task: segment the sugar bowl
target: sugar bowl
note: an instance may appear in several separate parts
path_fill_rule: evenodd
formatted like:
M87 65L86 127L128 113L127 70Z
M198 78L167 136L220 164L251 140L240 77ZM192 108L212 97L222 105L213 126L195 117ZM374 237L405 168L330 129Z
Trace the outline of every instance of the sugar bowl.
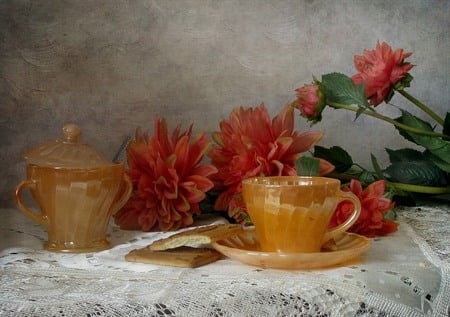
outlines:
M78 141L81 131L79 127L73 124L68 124L63 127L63 138L55 141L46 142L25 154L27 178L16 187L15 196L16 205L23 213L34 221L44 226L48 233L48 241L43 245L46 250L58 252L71 252L75 253L100 251L111 247L110 242L106 240L106 235L111 216L117 212L128 200L132 190L132 185L125 171L123 163L114 163L109 161L99 152L88 145ZM33 209L26 205L22 196L24 189L29 190L39 210Z

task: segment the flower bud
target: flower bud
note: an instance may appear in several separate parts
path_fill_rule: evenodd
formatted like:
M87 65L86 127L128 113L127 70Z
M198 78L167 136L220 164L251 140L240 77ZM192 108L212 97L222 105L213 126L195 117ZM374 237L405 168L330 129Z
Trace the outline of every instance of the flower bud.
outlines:
M300 110L302 116L306 118L314 124L322 120L322 112L326 104L325 99L325 91L323 85L318 81L316 81L312 84L307 84L300 88L296 89L297 95L297 99L294 103L295 107Z

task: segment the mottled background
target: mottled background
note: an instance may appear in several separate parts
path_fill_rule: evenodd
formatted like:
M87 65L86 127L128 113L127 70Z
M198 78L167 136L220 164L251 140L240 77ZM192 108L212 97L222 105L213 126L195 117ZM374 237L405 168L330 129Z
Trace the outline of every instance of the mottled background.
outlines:
M25 176L22 153L43 141L59 138L64 123L75 122L82 128L82 139L111 158L127 135L133 135L137 126L152 130L155 115L166 117L171 128L180 122L184 128L193 122L195 131L204 130L208 133L218 130L219 121L228 117L232 108L239 106L255 106L264 102L272 116L295 97L295 89L312 80L312 76L335 71L354 75L353 56L375 47L377 39L415 53L409 60L417 66L411 72L415 78L410 92L443 115L449 108L449 41L450 1L392 0L344 0L250 1L100 0L58 1L44 0L1 0L0 7L0 207L13 205L13 189ZM325 131L321 146L339 145L347 149L358 162L370 167L370 153L375 154L383 164L387 159L384 147L396 149L405 146L404 141L391 126L361 116L355 123L352 113L328 109L324 114L324 121L312 128ZM407 107L416 113L400 95L391 100L394 105ZM312 127L298 115L295 125L303 131ZM397 114L392 108L383 107L378 110L391 116Z

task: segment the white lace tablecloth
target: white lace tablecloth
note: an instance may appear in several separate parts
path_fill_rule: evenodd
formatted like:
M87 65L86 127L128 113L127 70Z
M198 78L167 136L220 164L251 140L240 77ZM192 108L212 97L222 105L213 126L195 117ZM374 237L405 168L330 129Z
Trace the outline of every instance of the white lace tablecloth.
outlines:
M32 222L16 209L0 209L0 316L331 316L439 316L450 317L450 208L446 206L434 207L415 207L399 209L399 230L390 236L374 239L371 248L357 262L337 268L306 271L274 270L248 266L227 258L205 266L193 269L169 267L126 262L123 256L133 249L144 246L173 233L148 233L123 231L111 224L109 239L113 244L113 248L98 253L72 254L50 253L41 248L47 236L44 228Z

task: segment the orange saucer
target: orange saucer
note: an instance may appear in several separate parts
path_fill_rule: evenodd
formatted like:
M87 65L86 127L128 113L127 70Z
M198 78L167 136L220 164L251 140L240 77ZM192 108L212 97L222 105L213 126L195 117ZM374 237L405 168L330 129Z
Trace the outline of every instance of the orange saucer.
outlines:
M248 229L243 233L212 243L212 245L217 251L230 258L246 264L265 268L288 269L310 269L330 267L349 262L356 259L370 247L371 241L363 236L351 233L346 233L335 239L336 245L335 250L312 253L287 253L267 252L261 251L254 229Z

